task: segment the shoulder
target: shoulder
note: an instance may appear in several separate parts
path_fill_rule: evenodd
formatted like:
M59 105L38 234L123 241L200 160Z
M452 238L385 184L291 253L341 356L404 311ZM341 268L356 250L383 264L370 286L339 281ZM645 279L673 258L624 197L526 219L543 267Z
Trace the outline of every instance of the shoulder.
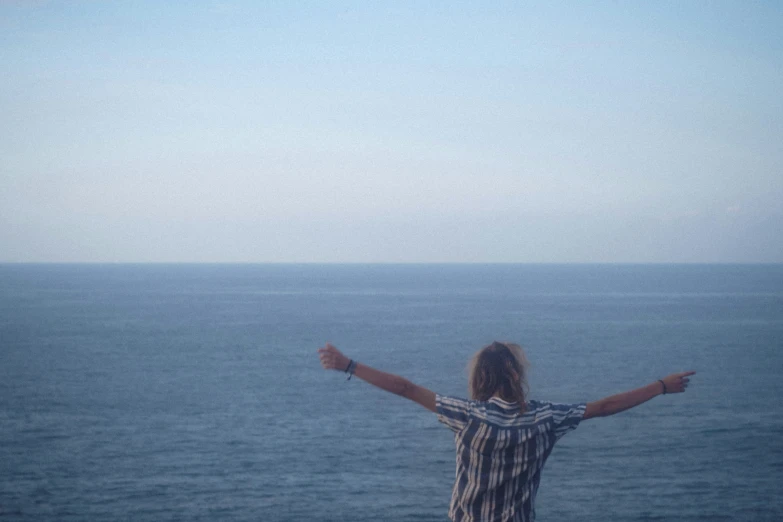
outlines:
M559 403L548 401L536 401L532 400L527 402L527 413L533 415L537 418L552 418L557 424L565 418L577 416L582 417L586 407L586 403Z
M528 400L526 403L528 411L557 411L568 410L580 405L582 403L560 403L551 401L537 400Z
M525 414L546 414L552 411L554 403L548 401L534 400L526 400Z
M451 396L436 394L436 406L438 413L448 415L461 415L466 418L470 417L480 420L485 420L499 409L492 401L480 401Z
M438 420L449 427L456 432L465 428L472 417L474 413L474 401L469 400L457 397L435 394L435 410L438 416Z
M445 407L449 407L468 408L473 405L476 401L471 400L455 396L445 395L435 393L436 402L439 406L442 405Z
M476 401L466 399L454 396L435 394L435 400L436 412L443 415L452 416L458 415L464 417L470 416L475 410Z

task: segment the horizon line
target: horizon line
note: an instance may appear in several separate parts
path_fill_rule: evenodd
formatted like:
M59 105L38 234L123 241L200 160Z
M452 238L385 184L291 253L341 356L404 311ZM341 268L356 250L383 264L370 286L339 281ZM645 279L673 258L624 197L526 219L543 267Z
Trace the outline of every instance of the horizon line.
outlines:
M412 266L439 265L477 265L571 265L575 266L618 265L633 266L648 265L691 265L695 266L700 265L752 265L756 266L767 265L783 265L783 261L555 261L424 261L4 261L0 261L0 265L171 265L222 265L226 266L275 265L321 265L392 266L408 265Z

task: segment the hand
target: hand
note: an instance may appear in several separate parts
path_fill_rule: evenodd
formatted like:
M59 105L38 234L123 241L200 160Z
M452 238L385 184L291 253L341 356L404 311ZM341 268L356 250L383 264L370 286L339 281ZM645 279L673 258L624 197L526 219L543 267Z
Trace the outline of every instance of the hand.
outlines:
M350 361L350 359L344 355L335 347L328 342L324 347L317 349L322 366L326 369L332 369L340 371L345 371Z
M689 372L684 372L672 374L664 378L663 381L665 383L666 393L679 393L684 392L688 385L689 381L688 377L695 374L695 371L687 371Z

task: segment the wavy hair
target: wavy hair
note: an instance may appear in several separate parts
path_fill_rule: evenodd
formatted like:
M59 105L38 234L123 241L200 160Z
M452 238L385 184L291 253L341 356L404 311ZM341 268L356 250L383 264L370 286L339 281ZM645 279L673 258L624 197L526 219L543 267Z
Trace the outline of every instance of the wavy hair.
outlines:
M469 392L472 399L480 401L486 401L495 396L507 402L519 404L522 411L526 409L526 397L528 392L527 375L529 364L520 345L496 341L478 351L471 360L468 367L469 379Z

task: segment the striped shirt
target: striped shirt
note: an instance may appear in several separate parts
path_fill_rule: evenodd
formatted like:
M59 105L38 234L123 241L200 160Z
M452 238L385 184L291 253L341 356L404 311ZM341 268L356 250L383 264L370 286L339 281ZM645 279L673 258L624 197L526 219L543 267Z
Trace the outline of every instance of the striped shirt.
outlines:
M585 412L586 404L561 404L528 400L526 412L521 413L518 403L510 403L494 397L488 401L473 401L452 397L436 395L438 419L455 432L456 454L456 476L448 516L455 522L501 521L526 522L535 520L534 503L540 480L542 468L554 445L564 435L577 427Z

